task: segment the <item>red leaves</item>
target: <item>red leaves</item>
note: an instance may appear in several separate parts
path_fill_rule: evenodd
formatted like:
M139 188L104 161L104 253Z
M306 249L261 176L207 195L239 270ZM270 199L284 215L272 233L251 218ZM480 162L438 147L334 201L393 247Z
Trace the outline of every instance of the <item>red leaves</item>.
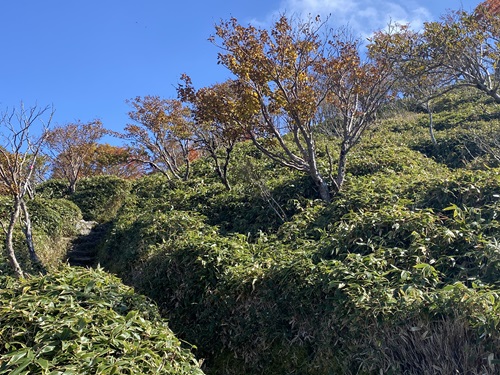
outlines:
M57 174L61 177L65 177L68 181L71 189L74 189L77 180L82 177L82 173L86 162L94 151L98 140L102 138L108 131L104 128L100 120L95 120L87 123L78 122L56 127L47 132L47 143L53 154L53 174Z
M478 5L476 8L475 12L480 16L478 17L485 17L497 16L497 18L500 14L500 0L486 0Z

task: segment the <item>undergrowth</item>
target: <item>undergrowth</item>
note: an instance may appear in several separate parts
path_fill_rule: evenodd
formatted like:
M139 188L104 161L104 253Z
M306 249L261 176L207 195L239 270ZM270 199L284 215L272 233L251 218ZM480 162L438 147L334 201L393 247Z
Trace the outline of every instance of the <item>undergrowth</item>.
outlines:
M447 94L435 104L435 133L438 145L431 145L426 114L404 107L381 121L349 155L345 187L327 204L316 199L319 195L308 176L290 171L267 159L247 142L237 144L229 171L231 192L218 182L208 160L201 158L193 162L190 181L170 181L158 174L127 182L111 178L87 179L79 185L80 192L71 198L56 181L47 182L38 189L45 200L69 199L79 207L84 218L109 222L110 230L99 246L98 262L107 270L152 299L179 338L197 346L193 350L207 374L247 375L252 374L280 375L381 374L499 374L500 303L498 274L500 270L500 168L478 142L478 135L496 134L500 126L497 106L468 90ZM49 204L38 208L37 225L42 233L66 232ZM338 140L324 135L318 140L319 166L325 174L331 166L325 149L338 147ZM31 349L30 359L38 358Z
M88 270L67 267L49 275L18 280L0 277L0 374L187 374L203 374L189 351L181 347L181 343L170 330L165 321L161 319L154 305L145 298L134 293L132 289L123 285L119 280L100 269Z

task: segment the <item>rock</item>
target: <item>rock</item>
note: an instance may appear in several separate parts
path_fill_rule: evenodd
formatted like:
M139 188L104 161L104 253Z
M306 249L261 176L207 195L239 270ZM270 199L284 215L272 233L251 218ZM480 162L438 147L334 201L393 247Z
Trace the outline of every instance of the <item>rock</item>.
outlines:
M89 221L81 220L77 223L76 228L77 232L79 236L82 236L89 235L91 231L98 223L94 221Z

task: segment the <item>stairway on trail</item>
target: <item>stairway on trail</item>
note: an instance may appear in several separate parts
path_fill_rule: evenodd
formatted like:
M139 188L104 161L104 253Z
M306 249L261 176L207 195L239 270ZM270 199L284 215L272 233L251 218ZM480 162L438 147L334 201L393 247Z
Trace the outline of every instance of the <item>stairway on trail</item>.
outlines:
M98 246L103 239L109 226L105 224L99 224L95 222L89 222L81 220L78 228L79 234L72 242L67 253L67 261L71 266L92 267L95 265L97 256Z

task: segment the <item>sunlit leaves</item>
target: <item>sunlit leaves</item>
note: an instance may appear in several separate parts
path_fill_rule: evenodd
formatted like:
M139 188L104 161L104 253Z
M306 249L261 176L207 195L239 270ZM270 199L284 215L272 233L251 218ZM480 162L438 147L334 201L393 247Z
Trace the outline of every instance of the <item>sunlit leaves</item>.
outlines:
M195 90L189 76L184 75L180 78L185 82L178 86L178 94L182 101L190 105L194 120L191 125L192 139L198 149L209 154L215 165L215 170L224 185L229 191L228 168L232 151L236 143L246 138L257 115L257 105L254 97L246 95L241 86L237 81L229 80L223 83Z
M138 178L146 173L143 163L140 163L134 160L135 155L134 151L127 147L119 146L115 146L105 143L96 145L92 154L86 162L84 170L84 176L87 177L102 175L112 175L124 178Z
M271 114L281 114L290 118L294 117L303 122L311 121L314 113L314 109L322 95L314 90L315 86L314 69L323 48L317 31L321 26L321 22L296 22L282 15L275 23L270 31L263 29L258 29L250 25L246 27L239 24L235 18L216 26L216 35L221 39L223 52L219 54L219 62L227 67L249 90L253 91L260 107L265 106L267 111Z
M403 73L402 77L408 82L415 76L417 85L434 84L440 87L444 84L465 85L473 86L493 98L496 102L500 104L498 59L499 53L500 19L495 12L495 2L488 1L479 5L472 14L463 10L449 12L439 21L425 23L422 32L413 32L406 26L400 26L396 32L390 28L388 32L382 32L376 33L372 43L370 52L378 57L387 56L396 61L398 67Z
M131 141L138 155L146 156L137 156L135 160L151 165L155 170L164 174L169 178L173 177L187 179L189 175L189 169L191 145L191 123L190 110L178 100L170 99L163 99L157 96L147 96L143 97L137 97L126 102L134 109L129 112L129 116L135 123L125 126L125 133L120 136ZM184 173L180 170L184 164Z
M191 353L185 349L160 317L154 305L143 297L135 294L117 279L100 270L66 269L45 277L35 277L20 282L2 279L0 289L0 374L60 374L62 370L66 374L145 374L150 373L159 374L198 375L202 373Z
M95 120L86 123L80 122L71 123L55 127L47 132L47 143L49 151L53 161L52 169L54 174L65 178L68 182L70 191L75 191L77 182L81 177L86 164L94 151L97 143L107 132L100 120Z

